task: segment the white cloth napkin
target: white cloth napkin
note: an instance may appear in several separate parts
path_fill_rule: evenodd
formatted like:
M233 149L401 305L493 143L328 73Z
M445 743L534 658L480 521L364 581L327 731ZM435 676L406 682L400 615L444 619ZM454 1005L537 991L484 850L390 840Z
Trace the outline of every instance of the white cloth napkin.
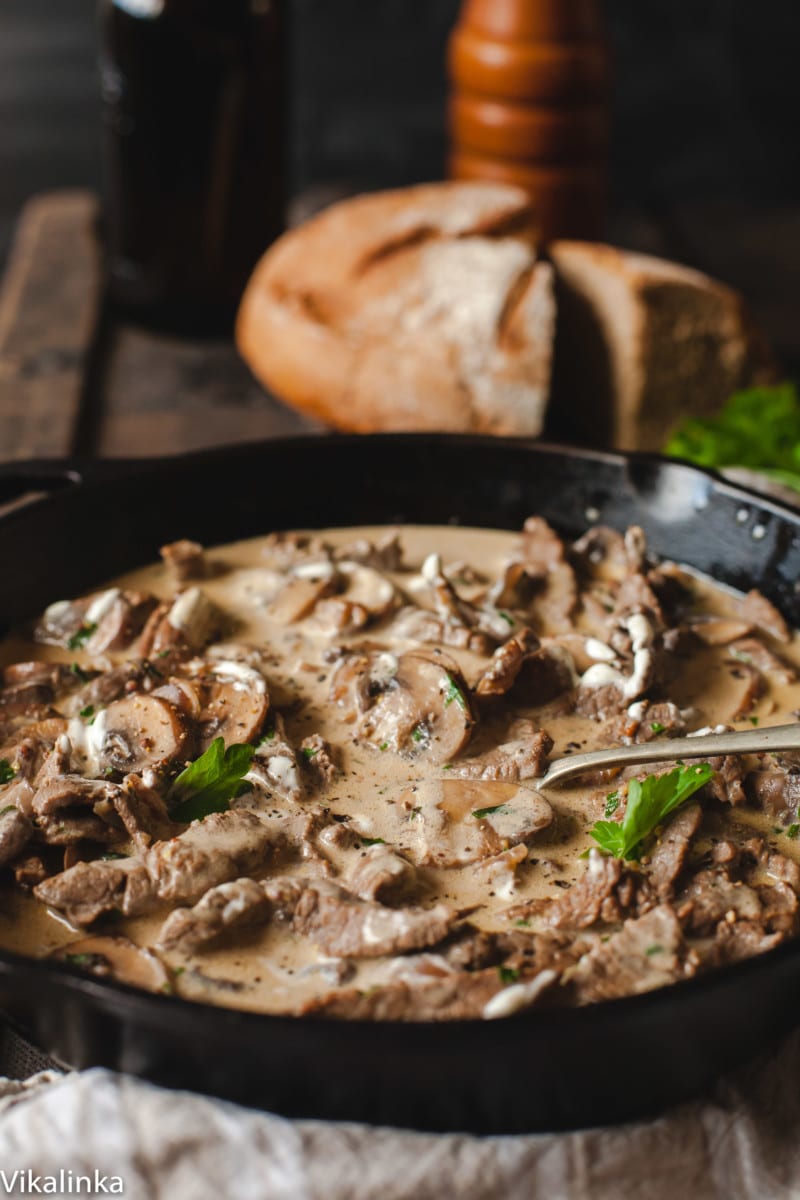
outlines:
M461 1135L430 1135L356 1125L288 1120L192 1094L169 1091L101 1069L61 1075L46 1071L23 1083L8 1080L0 1083L0 1196L15 1170L43 1177L60 1171L122 1177L126 1198L156 1200L392 1200L535 1200L783 1200L800 1195L800 1032L774 1054L716 1086L711 1095L650 1122L569 1134L480 1138Z

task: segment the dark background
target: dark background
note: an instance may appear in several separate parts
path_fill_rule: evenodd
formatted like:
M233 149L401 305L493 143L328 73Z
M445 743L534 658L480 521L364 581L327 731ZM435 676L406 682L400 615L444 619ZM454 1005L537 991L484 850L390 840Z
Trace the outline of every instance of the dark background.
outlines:
M800 3L788 0L606 0L616 73L611 238L623 244L669 255L711 271L743 289L790 366L800 366L800 339L793 302L800 284L800 73L795 62L800 41ZM290 0L293 14L294 186L298 193L318 184L348 190L441 176L443 156L444 46L460 0ZM52 187L98 185L99 170L94 8L91 0L0 0L0 265L7 251L16 215L28 195Z

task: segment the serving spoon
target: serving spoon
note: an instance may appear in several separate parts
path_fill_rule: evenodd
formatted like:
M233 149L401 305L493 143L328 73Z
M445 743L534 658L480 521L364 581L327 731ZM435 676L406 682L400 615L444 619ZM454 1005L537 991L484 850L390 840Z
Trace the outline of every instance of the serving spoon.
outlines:
M720 733L704 734L599 750L562 758L553 763L542 777L532 781L538 790L564 782L588 771L621 766L669 761L680 759L700 759L725 755L800 750L800 722L793 724Z

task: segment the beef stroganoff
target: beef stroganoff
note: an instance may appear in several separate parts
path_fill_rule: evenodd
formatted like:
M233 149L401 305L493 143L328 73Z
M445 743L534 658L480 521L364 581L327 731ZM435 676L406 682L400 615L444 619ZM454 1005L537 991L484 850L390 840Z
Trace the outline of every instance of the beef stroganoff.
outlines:
M267 1013L387 1020L496 1018L542 1007L571 1006L647 991L768 950L798 933L800 773L790 756L754 756L603 772L541 794L535 785L553 759L591 749L724 728L786 723L800 708L797 637L763 595L736 595L671 563L652 560L642 530L595 527L571 544L534 516L520 533L450 527L363 528L275 534L206 551L189 541L163 547L162 560L81 598L58 600L31 626L4 639L0 699L0 945L154 991Z

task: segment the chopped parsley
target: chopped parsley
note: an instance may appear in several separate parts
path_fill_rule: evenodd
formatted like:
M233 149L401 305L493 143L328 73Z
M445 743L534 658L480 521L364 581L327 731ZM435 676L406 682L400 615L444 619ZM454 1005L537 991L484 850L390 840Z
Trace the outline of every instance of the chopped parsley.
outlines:
M264 732L259 744L259 748L268 742L270 742L275 739L276 731L274 727L271 727Z
M472 811L472 816L478 820L482 820L493 814L508 811L507 806L503 804Z
M80 710L79 716L84 719L88 719L93 717L95 713L95 709L93 705L89 704Z
M498 610L498 614L500 618L504 620L508 625L513 627L514 623L514 618L508 613L502 610Z
M384 742L380 744L379 749L383 752L387 751L389 747L389 743L385 741Z
M112 861L124 859L130 856L117 852L109 851L101 855L101 861Z
M643 781L633 780L629 783L625 816L621 822L597 821L589 833L602 849L617 859L634 860L640 857L643 841L671 814L709 781L714 773L709 763L689 766L678 766L666 774L648 776Z
M76 662L72 662L69 669L76 677L80 682L85 683L89 681L90 677L88 673L82 669L80 665Z
M793 840L797 838L800 833L800 823L791 823L785 831L787 837Z
M756 714L756 716L752 716L749 718L750 722L753 726L757 726L759 723L759 718Z
M5 784L11 781L16 776L16 772L8 760L4 759L0 759L0 784Z
M530 921L526 919L519 919L515 921L515 925L519 927L523 927L528 928L530 927Z
M620 802L619 791L614 791L614 792L607 794L604 809L604 816L609 819L616 812L619 807Z
M664 947L659 944L655 944L648 947L644 953L648 956L652 956L664 952Z
M81 649L92 635L96 631L97 627L96 623L85 623L67 640L67 645L70 650L74 650Z
M360 839L362 847L370 847L376 845L381 845L385 844L385 839L378 837L373 838L367 837L363 837Z
M418 724L413 730L411 734L412 740L416 743L421 743L424 739L425 735L423 729Z
M656 734L660 734L664 732L666 728L662 723L658 722L651 722L650 727L651 731Z
M13 804L9 804L0 808L0 816L7 814L9 812L17 810L17 806Z
M301 752L302 756L308 761L314 758L319 752L318 748L306 747L302 747Z
M90 965L93 959L92 955L88 953L78 953L74 954L69 954L65 955L65 960L72 965L82 967Z
M506 985L515 983L519 980L520 974L520 970L502 965L497 967L499 977L502 983Z
M223 737L217 737L200 757L190 764L177 776L170 791L171 815L176 821L187 822L202 819L211 813L226 811L230 808L230 800L245 793L251 786L242 780L250 768L254 754L254 748L248 744L234 744L226 748Z
M446 679L448 683L448 688L445 694L444 701L445 707L449 707L449 705L455 701L464 713L468 712L468 708L466 698L462 690L456 681L450 673L446 673Z

